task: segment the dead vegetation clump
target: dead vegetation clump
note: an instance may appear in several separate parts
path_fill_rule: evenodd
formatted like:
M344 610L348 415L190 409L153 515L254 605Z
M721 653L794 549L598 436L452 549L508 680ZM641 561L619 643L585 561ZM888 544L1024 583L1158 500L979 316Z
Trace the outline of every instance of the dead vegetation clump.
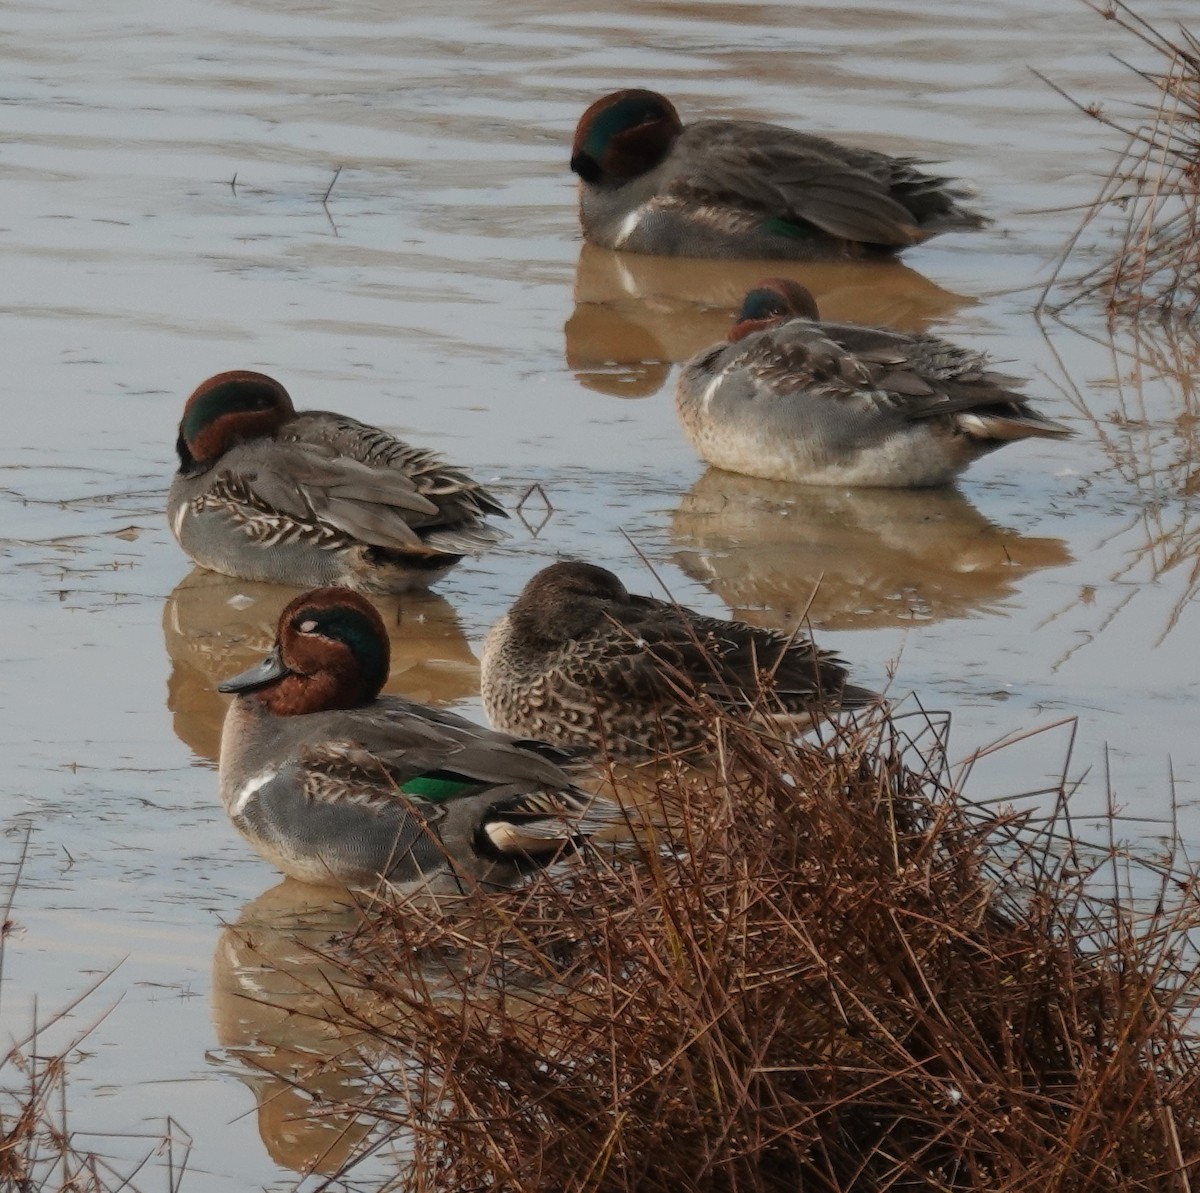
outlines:
M762 1190L1190 1190L1200 1173L1200 1095L1195 1042L1186 1025L1195 991L1193 933L1200 924L1194 875L1180 876L1168 857L1147 864L1141 900L1117 899L1123 883L1100 878L1123 855L1115 846L1089 854L1070 842L1065 804L1041 822L1016 812L990 813L957 797L946 777L943 737L926 720L920 743L905 738L903 721L883 721L819 745L781 742L723 714L724 777L697 784L667 776L661 792L678 827L673 839L557 870L512 895L473 900L449 918L396 902L353 947L358 981L372 993L372 1011L341 1009L372 1036L371 1091L359 1109L386 1124L402 1158L393 1188L415 1190L607 1191Z
M1085 0L1088 6L1151 50L1161 65L1156 69L1129 68L1145 82L1150 97L1123 116L1111 116L1099 104L1082 104L1055 87L1086 114L1123 135L1124 144L1096 199L1089 205L1042 298L1061 282L1066 298L1055 306L1059 311L1083 296L1103 295L1110 315L1138 316L1147 312L1190 319L1200 310L1200 39L1185 27L1161 31L1120 0ZM1100 248L1101 262L1076 277L1062 278L1066 263L1082 248L1095 251L1095 233L1115 226L1116 246Z

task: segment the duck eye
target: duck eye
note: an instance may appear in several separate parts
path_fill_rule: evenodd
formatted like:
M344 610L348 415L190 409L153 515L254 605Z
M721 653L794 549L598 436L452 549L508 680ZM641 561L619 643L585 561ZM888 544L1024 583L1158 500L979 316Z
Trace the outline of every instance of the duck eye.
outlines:
M299 632L308 634L316 631L318 627L318 622L314 619L309 618L295 626Z

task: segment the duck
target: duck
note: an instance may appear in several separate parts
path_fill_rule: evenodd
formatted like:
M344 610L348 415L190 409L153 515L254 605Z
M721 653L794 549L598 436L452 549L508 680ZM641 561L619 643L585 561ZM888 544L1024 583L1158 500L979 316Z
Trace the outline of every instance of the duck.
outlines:
M798 729L809 725L820 710L857 708L880 701L878 693L847 683L847 668L831 653L817 650L808 638L704 615L665 600L631 594L614 572L581 560L559 560L537 573L487 635L481 662L482 699L489 722L505 731L537 737L587 754L635 764L656 758L702 758L713 750L712 728L697 711L696 698L709 698L728 710L767 710L761 718Z
M636 88L615 91L592 103L578 120L569 167L579 178L579 210L584 240L611 249L664 256L772 259L806 261L885 257L943 232L977 230L989 221L960 203L966 192L951 180L922 171L916 159L844 146L826 138L770 123L727 119L702 119L684 126L673 103L656 91Z
M450 892L468 885L505 886L610 828L619 818L615 806L578 788L572 777L579 764L571 754L546 743L489 730L455 714L381 692L389 670L390 641L381 615L363 595L341 587L322 587L295 597L280 614L274 647L259 664L218 684L219 692L233 695L222 729L218 779L222 803L235 828L261 856L287 876L314 885L370 890L384 883L405 891Z
M286 388L270 376L246 369L218 373L201 383L185 402L177 443L179 466L168 492L167 511L173 536L196 564L227 576L304 588L335 584L368 594L390 594L428 588L465 556L486 550L505 536L488 518L508 516L497 500L463 471L445 464L437 453L402 442L385 431L345 415L317 410L297 411Z
M686 436L701 457L718 468L748 476L804 484L858 487L919 488L949 484L970 464L1006 444L1028 438L1066 439L1073 430L1035 411L1015 388L1022 382L992 370L985 354L959 347L935 335L821 321L813 296L795 281L771 277L748 291L727 340L698 353L681 368L675 391L676 413Z

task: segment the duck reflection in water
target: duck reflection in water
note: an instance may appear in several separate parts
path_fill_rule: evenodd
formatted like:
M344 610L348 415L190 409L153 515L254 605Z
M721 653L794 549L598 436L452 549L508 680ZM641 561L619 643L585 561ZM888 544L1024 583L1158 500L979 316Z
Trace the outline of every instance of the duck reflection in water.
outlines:
M1073 562L1065 543L1058 538L1028 536L991 524L958 490L851 490L793 485L737 475L710 468L684 497L672 519L671 534L677 563L687 574L705 584L729 606L733 616L754 624L788 630L805 621L828 629L885 627L955 618L1000 608L1017 593L1021 581L1033 572ZM819 579L819 596L808 608Z
M233 579L195 567L176 587L165 601L163 616L164 639L171 664L167 701L177 736L197 755L216 763L220 750L221 731L228 700L216 692L218 682L255 664L271 649L280 612L297 595L294 588ZM425 592L396 597L379 597L374 600L391 632L391 669L385 690L437 708L448 706L479 693L479 668L452 605L441 595Z
M329 1011L343 1005L359 1006L366 996L353 977L330 957L330 941L336 934L351 931L359 921L358 911L305 884L285 881L245 906L237 921L222 931L213 958L212 1011L219 1050L210 1059L229 1069L254 1093L261 1139L273 1162L298 1173L335 1173L358 1152L372 1126L352 1113L339 1113L328 1108L358 1100L368 1073L364 1059L365 1037Z
M763 279L764 262L695 260L623 253L584 244L578 263L575 282L575 309L565 326L566 363L585 387L621 397L647 397L661 390L673 364L684 361L724 337L748 290ZM825 319L889 327L908 332L920 331L976 300L947 291L898 261L829 263L772 262L770 272L799 282L813 293Z

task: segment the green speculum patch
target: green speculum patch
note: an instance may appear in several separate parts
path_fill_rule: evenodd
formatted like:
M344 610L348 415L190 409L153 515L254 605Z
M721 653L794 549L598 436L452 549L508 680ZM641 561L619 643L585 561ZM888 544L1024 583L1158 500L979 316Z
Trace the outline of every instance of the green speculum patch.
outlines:
M190 443L206 428L223 415L255 407L239 395L243 385L230 383L215 387L200 396L185 414L181 429L181 436Z
M785 219L776 217L765 220L762 226L763 231L797 240L805 240L814 238L817 234L817 230L811 225L794 223Z
M420 775L408 780L399 787L401 792L435 802L441 802L482 789L483 784L454 775L434 772L428 774Z

